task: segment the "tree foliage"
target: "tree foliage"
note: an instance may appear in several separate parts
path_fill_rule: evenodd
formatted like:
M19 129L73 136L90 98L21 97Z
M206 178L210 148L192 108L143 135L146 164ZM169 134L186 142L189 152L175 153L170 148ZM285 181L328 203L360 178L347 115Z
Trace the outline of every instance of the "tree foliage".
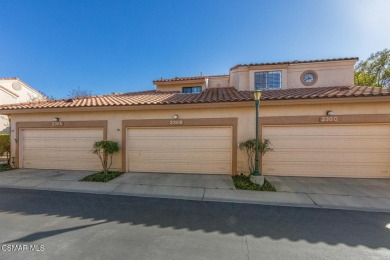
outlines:
M102 164L103 170L104 173L108 173L109 170L112 164L112 158L115 153L119 152L119 146L117 142L109 141L103 140L105 141L99 141L94 143L92 152L98 155L99 158Z
M254 155L255 157L256 143L256 139L248 139L248 140L241 142L239 145L240 150L245 150L247 155L247 161L249 170L251 174L254 172L255 164ZM260 161L264 154L265 154L270 151L274 150L270 147L271 143L268 139L264 139L264 141L259 140L258 145L259 149L259 153Z
M78 89L74 89L69 92L68 97L71 98L80 98L89 97L93 95L92 92L92 91L86 89L82 89L79 87L76 88Z
M0 156L5 156L7 160L7 163L9 166L10 162L10 135L8 134L1 134L0 137Z
M379 51L371 54L367 60L363 60L358 63L355 68L354 80L356 85L363 86L389 87L390 87L390 49L384 49L383 51Z

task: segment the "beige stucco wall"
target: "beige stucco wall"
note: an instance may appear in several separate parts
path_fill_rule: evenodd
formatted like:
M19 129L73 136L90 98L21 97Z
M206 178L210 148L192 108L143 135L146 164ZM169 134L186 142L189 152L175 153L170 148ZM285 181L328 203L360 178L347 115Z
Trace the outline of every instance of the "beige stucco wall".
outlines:
M212 88L225 87L229 87L229 76L225 76L227 77L212 77L207 79L208 83L207 84L207 88Z
M291 64L288 69L287 76L287 87L292 88L306 87L301 83L300 78L303 72L307 70L314 70L318 75L318 81L311 87L318 87L341 86L350 86L354 85L354 67L355 61L339 61L337 62L332 62L314 63L310 66L307 64Z
M174 114L179 115L180 119L213 118L225 118L238 117L237 144L242 141L255 137L255 112L253 104L249 103L246 107L234 107L212 108L208 105L202 106L195 108L188 108L184 105L179 109L169 109L169 107L149 110L150 106L143 110L114 111L96 112L76 112L64 113L66 112L49 113L12 114L12 129L15 129L15 122L43 121L50 122L55 117L59 117L61 121L80 121L103 120L108 120L108 139L122 143L122 120L143 119L171 119ZM340 104L328 104L294 105L288 104L274 105L267 105L267 102L262 102L260 112L260 117L283 116L300 116L309 115L324 116L327 110L332 110L335 115L368 114L390 114L390 106L389 102L358 103ZM238 172L247 172L246 159L244 152L238 150L237 161L237 168ZM120 169L121 165L120 156L118 153L114 158L113 169ZM11 142L12 157L15 157L15 141ZM16 138L15 131L11 130L11 140Z
M231 87L235 87L237 89L242 91L246 90L250 90L249 83L249 71L247 67L240 67L236 69L231 71L230 72L230 78L229 82Z
M315 88L319 87L340 86L350 86L354 85L354 68L355 60L348 60L344 61L315 62L307 63L300 63L287 65L285 64L278 65L250 66L242 66L230 71L230 85L240 90L254 90L254 76L255 72L266 71L282 71L282 89L308 87L308 86L303 85L300 79L302 73L308 70L312 70L316 72L318 76L317 82L311 87Z

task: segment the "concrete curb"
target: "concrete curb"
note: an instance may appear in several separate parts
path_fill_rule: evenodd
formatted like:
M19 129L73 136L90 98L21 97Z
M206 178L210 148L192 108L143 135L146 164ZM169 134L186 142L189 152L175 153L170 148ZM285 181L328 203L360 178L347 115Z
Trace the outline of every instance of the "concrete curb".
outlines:
M313 193L310 189L305 192L266 192L239 190L235 189L230 179L220 179L207 176L202 182L196 183L196 175L191 182L184 181L185 186L178 184L184 184L179 181L174 182L173 180L177 180L177 176L165 176L167 180L157 185L150 183L140 183L140 178L133 174L130 179L125 177L131 176L122 176L108 183L86 182L77 181L91 172L77 172L70 175L63 175L58 171L50 171L41 173L40 169L35 175L26 175L22 173L16 174L11 172L0 175L0 187L18 189L26 189L97 194L162 198L201 201L255 204L263 205L286 206L312 208L341 209L378 212L390 212L390 197L370 197L368 193L363 193L368 196L349 195ZM134 178L138 181L134 183ZM214 186L209 184L214 182Z
M363 200L359 197L330 195L331 197L325 199L323 195L315 194L294 193L280 192L265 192L238 190L197 188L183 187L155 186L151 185L96 183L60 181L47 181L33 186L18 186L13 183L9 185L0 184L0 188L24 189L53 191L64 192L76 192L81 193L128 196L174 199L204 201L228 203L238 203L279 206L331 209L376 212L390 212L390 201L385 198L380 198L376 203L380 202L383 206L379 207L366 207L371 204L378 198L367 198L369 201ZM65 182L57 184L65 186L59 187L55 187L54 182ZM105 188L101 189L107 184L111 184ZM340 199L343 199L343 203L340 203ZM68 185L63 185L66 183L71 183Z

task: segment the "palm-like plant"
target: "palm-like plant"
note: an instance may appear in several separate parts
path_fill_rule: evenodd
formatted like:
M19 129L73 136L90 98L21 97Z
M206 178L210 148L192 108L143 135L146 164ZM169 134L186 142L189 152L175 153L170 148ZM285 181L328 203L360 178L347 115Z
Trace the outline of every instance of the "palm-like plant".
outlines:
M247 155L247 161L249 170L251 174L254 172L255 164L254 158L256 146L256 139L248 139L248 140L241 142L239 145L240 150L245 150ZM265 154L270 151L274 150L270 147L271 143L268 138L263 140L264 141L259 141L258 145L259 149L259 157L260 161L264 155Z

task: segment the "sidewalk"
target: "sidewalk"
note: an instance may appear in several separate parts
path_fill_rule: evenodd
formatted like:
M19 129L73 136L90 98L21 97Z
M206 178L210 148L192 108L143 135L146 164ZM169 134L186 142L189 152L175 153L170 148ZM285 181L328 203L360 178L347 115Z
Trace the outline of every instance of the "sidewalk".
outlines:
M0 174L0 187L11 188L76 192L116 195L153 197L190 200L227 202L302 207L321 208L342 209L385 212L390 212L390 197L351 196L330 194L313 194L301 192L267 192L236 190L223 179L218 181L217 185L205 185L201 182L188 184L173 183L169 180L158 182L160 185L155 185L156 182L142 183L134 181L133 174L126 174L107 183L100 183L84 182L78 181L92 172L40 170L33 174L22 172L28 170L15 170L1 173ZM205 176L210 182L210 176ZM168 179L173 177L166 176Z

